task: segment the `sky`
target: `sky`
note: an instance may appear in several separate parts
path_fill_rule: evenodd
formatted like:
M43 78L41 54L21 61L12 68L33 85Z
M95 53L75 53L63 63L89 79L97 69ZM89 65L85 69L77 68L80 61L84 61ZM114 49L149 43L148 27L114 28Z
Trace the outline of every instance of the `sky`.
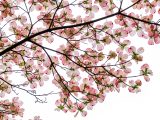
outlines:
M78 115L75 119L74 114L55 111L54 110L55 106L54 105L54 101L53 99L57 97L56 95L50 96L47 99L48 103L40 104L42 103L35 103L32 96L30 96L26 93L22 94L24 100L25 106L25 114L23 120L27 119L28 117L31 118L35 115L39 115L45 120L97 120L95 119L103 120L101 119L110 120L119 120L117 119L124 120L159 120L160 118L159 112L160 110L160 95L159 93L160 89L159 84L160 86L160 56L159 58L160 45L156 45L152 46L147 45L147 41L146 40L135 38L134 36L135 40L131 42L137 46L143 46L145 50L144 55L143 53L144 58L144 62L145 60L150 66L153 71L153 76L152 76L150 81L148 82L144 82L144 83L141 88L141 92L137 93L129 93L127 89L128 88L121 89L120 93L115 92L111 93L108 93L104 102L103 103L99 103L94 106L93 110L89 111L88 110L88 115L85 117L80 116L82 115Z
M159 112L160 110L160 86L159 88L160 82L160 45L156 45L152 46L147 45L147 40L133 36L135 37L130 38L133 45L137 47L144 47L145 50L143 54L144 60L146 62L149 64L153 72L153 76L152 76L150 81L148 82L144 82L144 83L141 88L141 92L136 94L137 93L129 93L127 89L128 88L121 89L120 93L115 92L106 94L106 98L104 102L103 103L99 103L94 106L93 110L89 111L88 110L88 115L85 117L83 117L79 114L75 119L74 114L70 113L66 113L55 111L55 107L54 103L55 101L58 96L56 95L48 96L47 98L47 102L49 103L35 103L35 99L31 96L24 92L20 91L18 91L20 99L23 99L25 111L24 118L18 118L15 120L27 120L28 118L32 118L36 115L40 115L43 120L95 120L99 119L100 120L119 120L117 119L124 120L159 120L160 118ZM43 90L45 91L49 91L49 85L48 87ZM13 75L14 79L17 79L17 76Z

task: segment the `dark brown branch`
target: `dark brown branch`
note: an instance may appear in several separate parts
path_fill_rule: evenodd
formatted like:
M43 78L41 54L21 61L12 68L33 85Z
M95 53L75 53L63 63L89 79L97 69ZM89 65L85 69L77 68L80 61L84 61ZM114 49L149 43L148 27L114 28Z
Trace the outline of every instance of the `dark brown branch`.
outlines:
M142 22L148 24L152 24L158 26L160 26L160 24L153 22L151 22L137 18L136 18L132 16L127 15L123 13L120 13L120 15L121 15L128 18Z
M96 19L91 21L78 24L72 25L70 25L59 27L47 29L34 34L24 39L19 42L18 42L11 46L0 52L0 56L1 56L15 48L20 45L21 45L27 41L29 41L33 38L39 35L49 32L56 30L64 29L69 28L77 27L81 26L86 25L100 21L114 16L120 14L118 12L107 16Z

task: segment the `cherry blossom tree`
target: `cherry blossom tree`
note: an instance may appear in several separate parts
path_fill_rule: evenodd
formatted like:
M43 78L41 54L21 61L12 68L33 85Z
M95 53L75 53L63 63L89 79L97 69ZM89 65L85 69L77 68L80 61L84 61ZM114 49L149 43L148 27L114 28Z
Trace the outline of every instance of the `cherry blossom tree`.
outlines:
M59 94L59 98L55 101L56 110L60 110L64 112L72 112L76 117L79 113L83 116L87 116L87 110L91 110L98 102L103 102L107 93L115 91L119 92L121 88L127 88L129 92L134 93L140 92L142 83L150 80L150 76L152 72L148 64L144 62L142 54L144 50L141 46L138 48L131 44L133 36L137 36L141 39L146 39L149 45L157 44L160 43L160 36L159 31L160 21L155 18L156 15L160 15L160 0L0 0L0 120L6 120L10 117L14 117L18 116L23 117L24 112L23 103L23 98L18 97L18 91L23 91L34 97L36 102L45 103L47 95ZM38 90L48 85L48 84L52 84L53 90L48 93L39 93ZM15 96L12 100L6 97L9 93ZM14 75L15 75L24 79L19 80L15 79ZM40 120L40 116L35 116L33 120ZM132 66L137 66L136 71Z

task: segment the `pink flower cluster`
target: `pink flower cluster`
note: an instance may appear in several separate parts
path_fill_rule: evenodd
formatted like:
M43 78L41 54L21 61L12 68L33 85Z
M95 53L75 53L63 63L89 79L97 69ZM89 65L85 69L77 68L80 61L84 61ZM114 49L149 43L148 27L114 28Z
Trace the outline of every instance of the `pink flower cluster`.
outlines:
M22 108L21 107L23 103L22 104L22 100L21 102L18 97L14 97L12 100L12 102L11 102L8 100L1 100L0 102L0 106L2 109L0 112L0 120L7 120L10 115L14 118L16 116L24 117L23 116L24 109Z

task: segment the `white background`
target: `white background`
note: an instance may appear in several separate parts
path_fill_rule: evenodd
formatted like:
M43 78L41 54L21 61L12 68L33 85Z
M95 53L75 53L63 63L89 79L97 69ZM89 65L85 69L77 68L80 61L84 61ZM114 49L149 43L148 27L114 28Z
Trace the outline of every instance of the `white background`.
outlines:
M160 107L160 86L159 88L160 82L160 58L159 54L160 50L160 45L149 46L147 45L147 41L142 39L139 39L135 37L135 41L131 41L133 42L138 46L144 46L145 50L144 55L144 60L148 63L150 64L151 68L153 71L153 75L148 83L144 82L142 86L141 92L137 94L135 93L129 93L127 89L128 88L123 89L122 88L120 93L115 92L111 93L108 93L104 102L103 103L99 103L90 111L88 111L88 115L85 117L81 117L80 113L76 118L74 118L74 114L54 111L54 107L55 109L53 98L57 96L56 95L52 95L54 96L48 98L48 103L44 104L36 103L35 105L33 98L27 94L23 94L23 99L25 96L24 104L25 102L25 112L23 120L27 119L28 117L31 118L35 115L39 115L45 120L97 120L95 119L103 120L101 119L110 120L119 120L117 119L124 120L159 120L160 118L160 113L159 115Z
M151 81L147 83L144 82L141 88L141 92L137 94L133 94L128 92L127 88L123 89L122 88L120 93L115 92L111 93L108 93L104 102L103 103L99 103L90 111L88 111L88 115L85 117L81 117L80 113L76 118L74 118L74 114L68 113L66 114L62 112L58 112L54 110L55 108L54 102L58 96L56 95L49 96L47 99L48 103L41 104L39 103L35 103L35 99L31 96L24 92L19 92L19 96L21 100L23 100L24 104L23 107L25 108L25 112L24 117L22 120L27 120L28 118L32 118L36 115L40 115L43 120L98 120L96 119L103 120L119 120L117 119L124 120L160 120L160 113L159 115L160 107L160 54L160 45L148 46L147 44L147 40L144 40L137 37L132 37L132 43L136 46L144 46L145 50L144 54L144 61L146 61L150 66L153 71L153 76L151 77ZM20 79L15 76L14 75L15 79ZM16 119L21 120L21 118Z

